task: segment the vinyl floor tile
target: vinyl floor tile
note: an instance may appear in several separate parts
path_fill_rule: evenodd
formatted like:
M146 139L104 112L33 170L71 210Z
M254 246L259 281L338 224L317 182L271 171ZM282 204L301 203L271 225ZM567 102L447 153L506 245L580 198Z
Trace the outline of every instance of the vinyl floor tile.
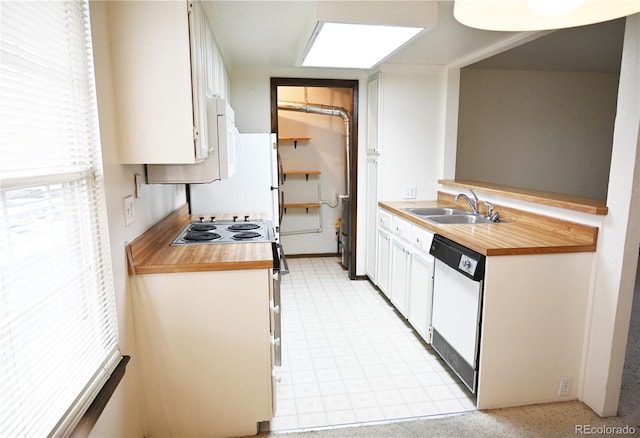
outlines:
M369 422L392 421L397 419L457 413L476 409L474 399L434 351L424 343L382 294L367 281L350 281L336 258L289 259L290 275L282 277L281 293L282 313L283 365L274 371L280 381L276 389L277 399L277 412L269 427L273 432Z

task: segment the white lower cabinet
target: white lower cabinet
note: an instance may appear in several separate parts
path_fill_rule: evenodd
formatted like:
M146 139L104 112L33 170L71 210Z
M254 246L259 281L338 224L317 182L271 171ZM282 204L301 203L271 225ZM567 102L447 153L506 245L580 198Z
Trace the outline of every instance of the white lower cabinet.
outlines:
M378 217L378 248L377 285L401 314L407 319L417 332L426 342L430 343L430 332L432 308L434 258L429 254L433 233L400 217L383 210L379 210Z
M415 251L411 258L410 276L409 285L409 298L408 319L411 324L418 333L427 343L431 343L430 330L432 315L433 281L434 267L434 258L430 254L419 251Z
M411 251L410 246L399 239L393 237L391 247L391 279L390 300L401 314L406 318L407 316L407 298L408 274L410 266Z
M377 270L377 280L376 284L385 295L389 298L391 271L391 238L390 233L379 227L378 234L378 254L377 261L378 265Z

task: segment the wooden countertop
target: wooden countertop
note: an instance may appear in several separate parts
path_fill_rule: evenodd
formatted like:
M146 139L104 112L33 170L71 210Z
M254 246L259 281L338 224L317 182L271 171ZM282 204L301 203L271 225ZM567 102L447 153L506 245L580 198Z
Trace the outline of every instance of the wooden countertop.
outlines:
M436 201L413 201L379 202L380 207L427 229L457 242L479 253L487 256L592 252L596 250L598 228L496 205L495 210L508 222L487 224L438 224L415 216L400 209L412 207L456 207L468 211L469 207L464 203L455 203L452 195L440 192Z
M571 195L527 189L482 182L465 180L439 180L438 183L442 185L466 190L471 189L501 196L557 207L598 215L605 215L609 212L604 200L595 199Z
M273 267L273 256L270 242L252 243L229 243L223 244L170 246L171 242L190 221L198 219L198 215L189 215L186 203L138 237L127 246L130 274L143 274L189 272L258 269L267 269ZM232 219L223 215L214 215L219 219ZM255 218L260 216L251 215Z

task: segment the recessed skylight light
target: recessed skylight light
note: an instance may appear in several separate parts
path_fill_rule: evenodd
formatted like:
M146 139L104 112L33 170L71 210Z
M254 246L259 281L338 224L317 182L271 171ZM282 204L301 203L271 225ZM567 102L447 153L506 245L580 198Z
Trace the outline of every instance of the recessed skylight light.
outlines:
M305 52L302 65L308 67L327 67L368 69L375 65L421 32L424 28L335 23L319 23L315 30Z

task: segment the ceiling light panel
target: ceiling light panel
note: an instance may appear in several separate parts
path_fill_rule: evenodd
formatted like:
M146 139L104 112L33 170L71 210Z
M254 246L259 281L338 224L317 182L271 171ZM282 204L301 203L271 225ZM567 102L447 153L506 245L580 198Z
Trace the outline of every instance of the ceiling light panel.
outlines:
M340 23L318 23L310 41L303 55L302 66L311 67L325 67L369 69L378 63L419 34L424 28Z

